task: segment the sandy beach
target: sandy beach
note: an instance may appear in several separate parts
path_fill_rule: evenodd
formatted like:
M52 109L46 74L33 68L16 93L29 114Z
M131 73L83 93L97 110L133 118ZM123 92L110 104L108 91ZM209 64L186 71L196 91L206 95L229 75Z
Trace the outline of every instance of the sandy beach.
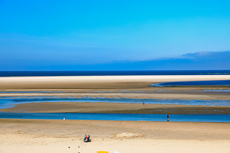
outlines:
M116 150L121 153L160 152L158 153L175 152L181 153L186 152L190 153L197 152L206 152L213 153L217 152L228 153L230 148L230 123L197 123L175 122L160 122L128 121L83 121L79 120L75 121L67 120L24 120L4 119L0 119L0 153L6 153L21 152L26 153L33 152L37 153L41 152L66 152L95 153L100 150L108 151L112 153ZM86 143L83 142L83 137L85 133L90 133L92 142Z
M0 153L26 152L34 152L67 152L90 153L102 150L112 153L116 150L121 153L159 152L160 153L176 152L180 153L185 152L189 153L198 152L210 152L208 153L221 152L226 153L230 151L230 123L221 123L165 122L129 121L97 121L89 120L85 121L79 120L47 120L5 119L0 119ZM77 98L84 97L126 98L149 99L147 98L160 99L190 99L213 100L230 100L230 95L228 92L210 91L213 90L229 90L230 86L205 86L183 87L151 87L150 85L154 83L177 81L227 80L230 80L230 75L199 75L195 76L114 76L62 77L0 77L0 98L9 97L44 96L73 97ZM83 103L66 102L58 102L26 103L16 105L12 108L1 109L2 112L35 112L40 113L51 112L74 112L97 113L117 113L164 114L195 114L230 114L230 107L226 106L210 106L170 105L150 104L143 106L142 104L108 103L99 102L95 103L81 102ZM88 143L83 143L83 137L85 133L91 133L92 142ZM46 93L29 93L32 91L49 91ZM26 93L16 91L28 91Z

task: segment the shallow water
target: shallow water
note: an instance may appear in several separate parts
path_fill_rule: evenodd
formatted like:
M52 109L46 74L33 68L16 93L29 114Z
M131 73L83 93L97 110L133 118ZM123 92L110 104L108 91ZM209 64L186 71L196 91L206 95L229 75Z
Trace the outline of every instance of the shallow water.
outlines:
M206 92L230 92L230 90L203 90Z
M10 113L0 112L0 118L15 119L50 119L63 120L64 117L66 121L67 120L104 120L123 121L166 121L167 119L167 115L163 114L112 114L92 113ZM230 115L170 115L170 121L177 122L230 122Z
M65 97L65 98L61 97L49 96L44 97L42 96L31 96L29 97L1 97L0 102L0 108L7 108L12 107L16 104L24 103L45 102L98 102L121 103L141 103L145 100L145 104L173 104L178 105L176 104L191 105L213 105L226 106L230 106L230 100L191 100L169 99L142 99L120 98L105 98L101 97L97 98L84 97L80 98ZM0 112L0 118L21 119L60 119L60 120L64 118L68 120L106 120L129 121L166 121L166 115L162 114L112 114L90 113L14 113ZM170 121L193 122L230 122L230 115L170 115Z
M66 93L66 92L52 91L0 91L0 93Z
M195 105L220 106L230 106L230 100L191 100L171 99L142 99L122 98L106 98L102 97L94 98L86 97L78 98L66 97L46 96L30 96L28 97L1 97L0 102L0 109L3 108L9 108L14 107L15 104L28 103L32 103L37 102L35 103L44 102L99 102L118 103L139 103L141 104L144 100L145 104L164 104L183 105Z
M175 86L208 86L206 85L215 86L223 86L230 85L230 80L217 80L215 81L190 81L174 82L166 82L154 84L150 85L153 87L160 87Z

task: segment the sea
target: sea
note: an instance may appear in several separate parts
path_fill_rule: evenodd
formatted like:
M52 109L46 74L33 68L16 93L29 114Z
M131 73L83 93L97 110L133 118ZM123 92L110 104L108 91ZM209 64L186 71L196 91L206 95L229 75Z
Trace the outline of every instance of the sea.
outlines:
M107 99L102 97L96 99L88 97L84 97L76 99L70 97L65 99L58 97L0 97L0 108L5 108L12 107L16 104L20 103L41 102L56 102L60 101L75 102L104 102L127 103L140 103L144 100L146 104L172 104L179 105L183 104L194 105L209 105L230 106L230 101L226 100L184 100L180 99L174 100L163 99L159 100L153 99L137 99L113 98ZM13 77L36 76L108 76L131 75L230 75L230 70L184 70L156 71L152 71L147 71L0 71L0 77ZM138 121L166 121L166 115L162 114L116 114L76 113L8 113L0 111L0 118L17 119L55 119L60 120L64 118L67 120L103 120ZM195 114L187 115L178 115L170 115L170 121L179 122L230 122L230 115L225 114L211 115L199 115ZM173 82L169 83L153 84L152 87L158 86L162 87L167 86L180 86L203 85L217 85L230 86L230 80L224 80L222 81L203 81L181 82ZM0 93L18 93L18 91L1 91ZM39 91L39 93L46 93L46 91ZM229 92L228 89L223 92ZM19 91L19 93L23 93L23 91ZM36 91L32 91L32 93L36 93Z
M113 75L117 76L122 75L230 75L230 70L179 70L141 70L137 71L0 71L0 77L11 77L16 76L14 77L27 76L109 76Z

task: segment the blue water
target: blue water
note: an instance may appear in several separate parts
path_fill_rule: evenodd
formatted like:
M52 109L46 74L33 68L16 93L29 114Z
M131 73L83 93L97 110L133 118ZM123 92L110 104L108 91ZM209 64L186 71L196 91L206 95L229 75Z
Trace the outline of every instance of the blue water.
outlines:
M230 70L184 70L180 71L176 70L167 70L159 71L161 70L155 71L149 70L147 71L0 71L0 77L19 76L97 76L116 75L230 75Z
M230 90L225 89L227 90L220 90L216 89L218 90L203 90L206 92L230 92Z
M103 120L122 121L166 121L167 118L165 114L112 114L92 113L10 113L0 112L0 118L15 119L54 119L61 120L64 118L67 120ZM230 115L170 115L170 121L177 122L230 122Z
M0 100L0 108L7 108L14 107L15 104L26 103L32 103L37 102L35 103L42 102L99 102L118 103L138 103L142 104L143 100L146 104L165 104L184 105L202 105L215 106L213 105L222 106L230 106L230 100L192 100L172 99L142 99L122 98L105 98L101 97L95 98L86 97L78 98L67 97L63 98L64 97L48 96L29 96L27 97L1 97Z
M52 91L0 91L0 93L64 93L66 92Z
M52 97L30 97L1 97L0 102L0 108L7 108L12 107L16 104L24 103L41 102L100 102L123 103L140 103L140 106L144 100L146 104L174 104L195 105L213 105L226 106L230 106L230 100L188 100L166 99L141 99L119 98L89 98L91 97L76 98L66 97L68 98ZM0 112L0 118L19 119L63 119L63 118L71 120L107 120L128 121L166 121L166 115L162 114L110 114L88 113L12 113ZM230 122L230 115L170 115L170 121L193 122Z
M156 87L160 87L175 86L202 86L206 85L205 86L209 85L216 86L216 85L221 86L219 85L223 86L230 85L230 80L218 80L216 81L190 81L174 82L165 82L161 83L153 84L150 86Z

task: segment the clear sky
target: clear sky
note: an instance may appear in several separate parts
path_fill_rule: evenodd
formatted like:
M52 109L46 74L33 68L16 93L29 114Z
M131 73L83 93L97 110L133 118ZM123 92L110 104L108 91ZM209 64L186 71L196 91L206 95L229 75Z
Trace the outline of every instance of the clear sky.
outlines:
M137 69L198 69L202 68L196 62L196 60L207 62L211 60L213 62L220 61L214 64L216 68L205 66L204 69L230 69L230 63L226 58L230 59L230 26L230 0L192 0L188 1L184 0L151 0L147 1L143 0L116 0L112 1L90 0L71 0L65 1L55 0L0 0L0 70L106 70L121 69L136 70L139 64L143 66ZM182 63L187 64L186 67L181 66ZM196 55L206 55L201 58ZM194 55L192 58L185 55ZM182 62L181 59L187 59Z

